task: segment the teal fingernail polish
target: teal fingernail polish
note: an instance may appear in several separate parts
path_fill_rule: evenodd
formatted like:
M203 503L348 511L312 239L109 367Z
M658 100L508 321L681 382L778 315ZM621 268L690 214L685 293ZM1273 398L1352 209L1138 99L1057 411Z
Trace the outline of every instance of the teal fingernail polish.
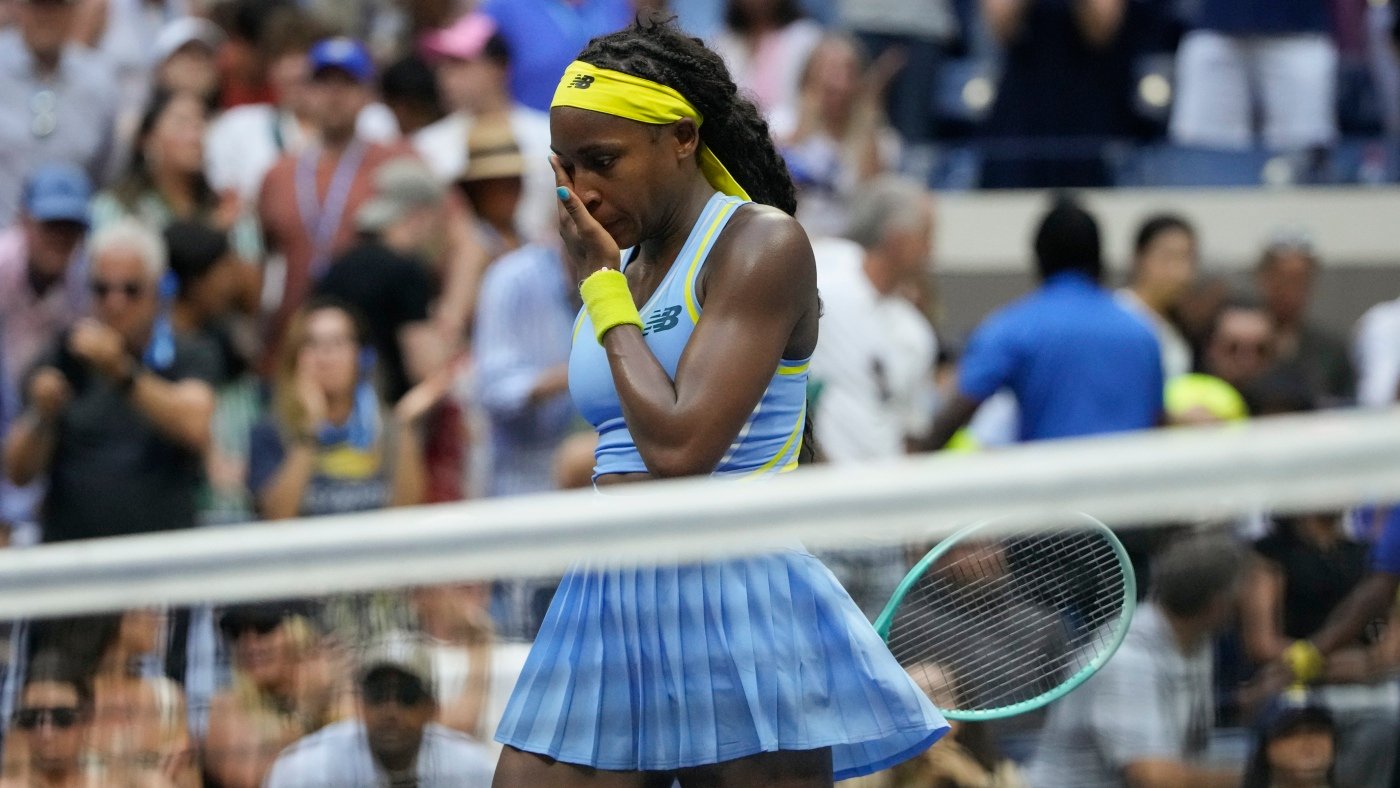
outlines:
M562 201L567 201L569 194L567 187L557 187L556 191L558 198Z

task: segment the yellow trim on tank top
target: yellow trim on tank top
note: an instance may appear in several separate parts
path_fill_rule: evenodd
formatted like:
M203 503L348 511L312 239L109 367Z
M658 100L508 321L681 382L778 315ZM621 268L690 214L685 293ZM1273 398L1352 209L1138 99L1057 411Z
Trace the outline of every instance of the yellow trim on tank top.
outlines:
M576 319L571 339L571 343L577 341L577 336L583 325L586 316L586 312L581 311Z
M691 264L687 272L684 293L687 311L693 323L699 320L699 314L695 297L695 279L698 267L708 254L710 241L716 230L725 218L741 202L729 202L717 212L696 251Z
M746 475L743 479L751 479L766 473L779 464L784 458L789 456L789 452L796 440L798 449L790 455L795 458L800 451L802 434L805 421L806 404L804 403L793 431L778 452L762 466Z
M777 375L789 376L802 374L810 369L810 360L799 364L786 365L780 363L777 370Z

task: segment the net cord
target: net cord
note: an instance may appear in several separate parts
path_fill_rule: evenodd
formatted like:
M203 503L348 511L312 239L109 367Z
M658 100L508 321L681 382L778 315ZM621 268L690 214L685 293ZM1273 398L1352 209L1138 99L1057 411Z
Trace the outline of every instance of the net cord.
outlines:
M647 483L606 495L583 491L154 534L0 551L0 619L113 611L163 604L223 603L460 581L559 574L582 559L657 563L761 553L801 540L808 548L869 546L942 538L970 522L1002 517L1012 530L1018 517L1033 517L1047 529L1056 526L1043 513L1083 511L1118 528L1231 517L1261 510L1286 513L1400 499L1400 410L1338 412L1233 425L1173 429L1098 438L1045 442L977 454L937 454L857 467L814 467L750 483L695 479Z

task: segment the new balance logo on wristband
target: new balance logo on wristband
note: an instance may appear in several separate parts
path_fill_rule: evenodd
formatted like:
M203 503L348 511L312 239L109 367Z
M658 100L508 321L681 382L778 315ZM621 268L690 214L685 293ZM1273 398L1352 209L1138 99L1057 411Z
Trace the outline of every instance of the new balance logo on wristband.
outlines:
M672 329L679 325L679 316L682 310L680 304L653 310L646 318L643 334L647 335Z
M573 78L567 87L581 89L588 89L595 80L595 77L588 75L578 75Z

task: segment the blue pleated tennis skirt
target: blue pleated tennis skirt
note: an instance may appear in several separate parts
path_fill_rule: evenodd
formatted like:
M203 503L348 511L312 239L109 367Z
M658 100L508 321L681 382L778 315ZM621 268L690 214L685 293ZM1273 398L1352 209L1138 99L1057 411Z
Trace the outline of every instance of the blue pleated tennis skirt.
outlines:
M804 550L785 549L763 556L734 560L643 568L575 569L561 583L498 727L497 742L564 762L620 771L670 771L781 750L832 748L835 780L856 777L894 765L923 751L948 730L947 724L895 660L862 613L826 567Z

